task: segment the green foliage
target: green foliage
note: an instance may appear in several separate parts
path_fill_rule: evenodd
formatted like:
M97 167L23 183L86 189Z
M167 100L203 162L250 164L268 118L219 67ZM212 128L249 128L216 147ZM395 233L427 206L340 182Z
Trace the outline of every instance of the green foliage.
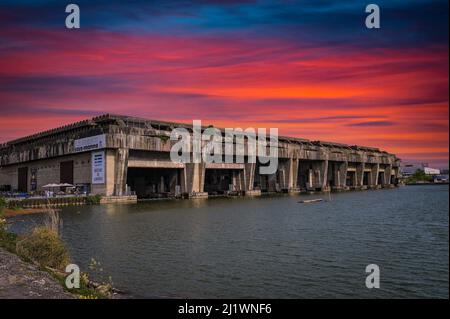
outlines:
M75 295L80 299L107 299L108 295L100 292L94 288L89 286L89 279L87 273L81 273L80 280L80 288L76 288L68 289L65 284L66 276L64 273L59 273L51 272L54 278L59 281L59 283L63 286L65 290Z
M5 199L5 198L0 196L0 219L3 215L4 208L6 208L7 204L6 200Z
M4 209L7 205L6 200L2 197L0 197L0 247L1 247L11 252L15 251L16 240L17 236L14 234L7 231L7 228L6 219L4 219Z
M91 205L96 204L100 204L101 198L103 198L99 195L95 195L91 196L87 196L86 199L85 203Z
M432 176L428 175L426 175L424 171L419 169L414 173L414 174L407 178L406 183L410 183L427 182L432 182L433 180Z
M0 220L0 247L1 247L10 252L15 253L16 248L17 236L17 235L8 231L7 231L4 220Z
M161 139L160 140L164 143L166 143L170 138L169 136L165 135L160 135L157 137Z
M49 267L62 270L70 263L70 256L67 248L55 231L47 227L36 227L31 233L18 240L16 246L16 253L21 257L39 264L42 268Z

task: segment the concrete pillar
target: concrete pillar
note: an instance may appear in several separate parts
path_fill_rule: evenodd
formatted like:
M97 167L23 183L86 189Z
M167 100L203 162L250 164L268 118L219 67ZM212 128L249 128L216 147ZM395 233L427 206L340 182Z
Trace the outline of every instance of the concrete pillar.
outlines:
M398 185L398 180L400 173L399 167L392 167L391 176L394 176L394 185Z
M116 152L115 161L114 184L114 195L119 196L125 195L126 191L126 187L127 177L128 166L129 150L125 148L119 148Z
M379 166L379 164L377 163L372 165L370 174L369 185L372 188L376 188L378 184Z
M387 186L391 185L392 166L391 164L390 164L385 167L384 178L384 187L389 187Z
M333 188L333 189L337 189L340 188L340 172L339 167L340 169L340 163L331 163L330 166L329 170L328 175L329 186Z
M235 170L232 170L231 175L231 189L229 190L234 191L240 190L238 188L237 178L236 174L237 175Z
M288 158L290 159L283 160L279 162L278 170L277 174L279 183L281 189L285 191L289 191L297 189L298 166L298 159Z
M325 161L317 161L312 164L312 171L310 168L309 177L309 184L310 188L314 190L317 189L326 190L328 171L328 160L323 160Z
M348 162L344 162L340 165L339 172L339 186L344 189L348 188L347 187L346 183L347 177Z
M244 165L244 190L247 191L252 191L254 187L254 183L256 167L256 163L247 163L245 164Z
M184 172L182 175L182 193L186 193L190 196L194 196L200 193L202 198L208 196L204 194L205 167L205 163L186 163L185 166Z
M327 188L328 170L328 160L324 160L320 168L321 184L321 188L322 190L326 190Z
M313 169L309 169L308 172L308 176L307 189L313 189L314 185L313 178L314 176Z
M289 168L287 164L283 162L282 165L280 162L278 165L277 175L278 179L278 184L279 184L281 189L288 189Z
M279 185L277 181L277 174L275 173L276 174L265 175L267 178L268 191L272 192L279 191Z
M164 193L165 191L165 187L164 176L161 176L160 179L158 190L159 193Z
M329 185L331 186L336 190L346 189L346 182L348 163L346 162L337 162L332 164L332 172L328 172L329 174L333 174L334 185Z
M298 179L299 159L290 158L288 162L287 169L287 187L288 191L297 191L298 189L298 183L297 179Z
M359 163L357 163L356 168L356 180L355 187L358 188L362 188L364 179L364 177L365 163L363 162Z
M169 192L175 194L176 192L176 187L179 183L178 178L178 172L175 172L171 174L169 180Z

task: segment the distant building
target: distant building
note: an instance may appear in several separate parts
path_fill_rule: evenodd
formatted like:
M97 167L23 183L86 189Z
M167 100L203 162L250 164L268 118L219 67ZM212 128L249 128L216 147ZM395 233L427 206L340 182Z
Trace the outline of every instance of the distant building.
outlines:
M433 178L434 183L448 183L449 181L449 175L447 174L442 174L434 176L434 180Z
M437 175L441 174L439 169L429 167L428 163L419 163L421 164L413 163L405 163L402 168L402 170L403 176L407 177L412 175L418 170L422 170L427 175Z
M438 169L428 167L424 167L423 169L426 175L438 175L440 174L440 170Z

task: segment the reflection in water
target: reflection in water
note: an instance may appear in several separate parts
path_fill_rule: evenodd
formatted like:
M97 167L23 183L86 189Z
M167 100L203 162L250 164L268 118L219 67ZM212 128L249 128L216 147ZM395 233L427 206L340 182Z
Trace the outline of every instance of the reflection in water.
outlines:
M116 286L138 297L177 297L181 298L224 297L312 298L317 297L443 297L448 298L448 186L415 186L389 190L337 193L332 195L332 202L299 205L298 201L307 196L291 195L268 197L195 200L154 201L132 205L107 205L63 208L62 217L64 221L63 237L68 243L75 261L86 271L91 257L102 262L105 273L111 275ZM365 267L373 262L381 267L381 288L369 290L365 286ZM39 223L41 216L19 216L13 230L21 232ZM328 199L327 195L315 195L309 198L321 197Z

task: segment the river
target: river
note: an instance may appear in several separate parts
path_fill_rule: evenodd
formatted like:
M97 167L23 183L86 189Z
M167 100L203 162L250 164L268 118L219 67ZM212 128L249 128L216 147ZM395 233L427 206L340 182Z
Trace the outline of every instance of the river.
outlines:
M449 298L449 282L449 190L448 185L434 186L407 186L394 189L333 193L330 200L325 194L263 196L259 198L218 198L203 200L154 201L132 205L109 205L65 207L60 214L63 220L62 237L67 242L74 260L85 271L89 271L88 266L92 257L101 262L104 275L110 275L115 286L126 291L133 297L162 298L433 298ZM14 216L12 230L21 233L42 222L42 215ZM368 289L365 285L366 274L365 269L368 264L377 264L380 268L380 289ZM325 202L299 204L299 199L324 198Z

